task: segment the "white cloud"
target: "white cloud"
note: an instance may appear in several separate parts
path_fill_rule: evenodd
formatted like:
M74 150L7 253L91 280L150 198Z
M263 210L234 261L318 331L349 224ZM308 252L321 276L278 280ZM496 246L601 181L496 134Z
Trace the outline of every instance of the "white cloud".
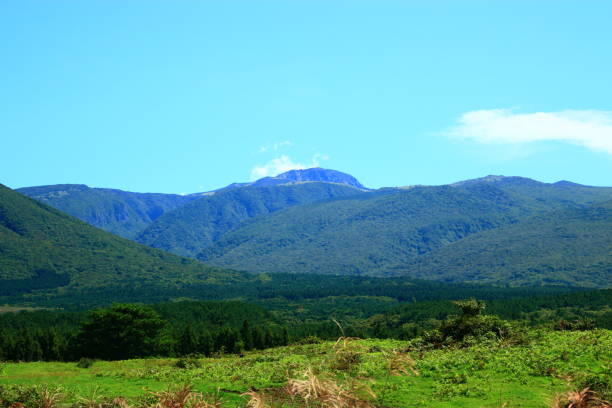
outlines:
M277 151L282 148L285 147L289 147L293 145L291 141L285 140L286 141L277 142L269 145L263 146L259 148L259 153L264 153L270 151Z
M282 155L273 159L262 165L257 165L252 168L251 173L251 180L256 180L265 177L277 175L290 170L311 168L320 166L320 160L327 160L330 158L326 155L316 153L312 158L310 162L305 164L293 162L291 158L286 155Z
M475 141L481 143L525 144L540 141L562 141L581 145L593 150L600 151L612 154L612 111L578 110L568 110L556 112L518 113L503 108L493 110L481 110L467 112L460 117L457 125L451 128L446 132L448 136Z

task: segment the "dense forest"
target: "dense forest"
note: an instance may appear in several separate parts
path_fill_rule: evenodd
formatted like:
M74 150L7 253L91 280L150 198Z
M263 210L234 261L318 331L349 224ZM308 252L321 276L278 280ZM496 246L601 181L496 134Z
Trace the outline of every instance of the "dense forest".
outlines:
M257 304L234 301L187 301L159 303L150 305L118 304L89 311L33 310L0 314L0 360L76 360L84 357L110 359L120 359L142 357L151 355L182 356L197 354L209 356L215 353L234 353L283 345L293 342L313 342L345 336L368 338L391 338L407 340L439 328L457 312L452 300L408 302L379 313L378 304L373 302L370 310L364 301L360 316L355 316L350 303L346 304L347 309L335 308L336 315L323 316L318 309L293 303L300 311L298 320L287 303L281 309L274 302L270 309L264 299ZM550 328L562 330L594 328L598 327L612 329L612 290L600 290L531 297L509 297L501 291L500 298L487 301L483 313L496 316L523 325L545 325ZM148 339L145 345L140 342L144 339Z

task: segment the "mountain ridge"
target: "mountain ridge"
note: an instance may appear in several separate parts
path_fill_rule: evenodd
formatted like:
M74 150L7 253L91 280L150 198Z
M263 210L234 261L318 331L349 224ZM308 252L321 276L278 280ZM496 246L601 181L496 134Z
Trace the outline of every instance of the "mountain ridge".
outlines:
M389 187L371 190L348 184L362 185L350 175L326 169L314 168L287 172L251 183L241 183L209 193L190 195L183 204L161 213L132 238L143 244L184 256L194 257L221 267L257 272L323 273L364 274L387 276L412 268L408 273L419 277L452 280L487 280L482 274L489 262L496 277L506 276L516 284L527 284L531 282L555 282L545 274L527 273L524 279L496 267L494 257L482 258L478 272L457 269L450 259L457 259L457 265L464 261L443 248L457 248L460 253L472 251L467 244L478 239L465 240L472 236L489 236L496 240L494 232L484 233L490 230L509 231L518 236L511 227L541 216L560 211L581 211L593 205L612 199L612 188L586 186L563 180L553 183L546 183L523 177L494 175L438 186ZM600 229L596 240L582 234L580 239L570 245L600 246L612 240ZM53 192L60 199L65 197L66 190L89 191L85 185L60 185L63 189ZM567 284L577 284L581 279L559 269L559 279ZM595 269L582 265L595 273L596 286L605 284L600 278L605 265L597 262ZM551 241L545 252L555 255L563 250ZM590 221L585 219L572 226L581 232ZM445 265L449 273L441 274L432 268L436 265ZM589 247L587 252L593 258L599 256ZM485 254L486 242L478 240ZM521 247L525 254L529 256L529 247ZM425 260L434 256L440 256L440 260ZM97 189L104 194L112 189ZM322 177L327 181L312 181ZM555 235L548 232L548 240Z
M249 186L219 191L212 195L202 197L160 217L143 230L136 238L137 242L184 256L194 256L204 248L210 245L222 235L249 219L262 216L288 207L330 199L345 197L363 193L358 189L344 184L317 182L293 183L270 186Z
M139 193L107 188L93 188L83 184L61 184L20 188L15 191L47 204L94 226L126 238L133 238L149 224L163 214L197 198L173 194L153 193Z
M243 274L208 266L194 260L184 258L147 247L98 229L56 209L12 190L0 183L0 294L11 295L36 289L47 289L52 290L60 288L110 287L122 284L128 284L137 287L143 284L176 286L188 282L201 282L212 280L242 279Z
M225 235L213 245L200 253L197 258L214 265L256 272L267 271L271 272L332 273L387 275L393 264L411 266L419 256L440 250L447 245L461 241L472 235L518 223L536 215L565 210L579 210L595 203L612 199L612 188L556 186L552 184L523 182L501 185L485 182L454 186L415 187L385 194L374 192L329 202L308 204L299 208L288 208L263 218L252 220ZM612 242L611 230L598 242ZM418 278L427 278L426 274L420 274ZM569 277L565 282L575 284ZM600 278L597 285L605 284ZM454 281L461 280L460 273Z

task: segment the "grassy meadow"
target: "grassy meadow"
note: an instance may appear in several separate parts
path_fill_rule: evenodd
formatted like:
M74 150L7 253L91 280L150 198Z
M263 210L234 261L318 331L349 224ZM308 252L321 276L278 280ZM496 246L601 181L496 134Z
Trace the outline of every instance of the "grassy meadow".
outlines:
M612 331L599 329L586 331L571 331L529 330L518 340L480 340L436 349L417 341L341 339L337 342L319 342L287 346L235 355L219 355L207 358L155 358L118 361L95 361L92 365L61 362L2 363L0 379L0 407L15 407L17 402L30 406L44 406L51 399L52 405L77 406L178 406L167 399L171 395L175 398L180 388L190 384L193 393L202 394L202 399L192 398L187 406L244 407L474 407L554 407L556 397L572 390L580 390L588 386L604 398L610 398L612 351Z

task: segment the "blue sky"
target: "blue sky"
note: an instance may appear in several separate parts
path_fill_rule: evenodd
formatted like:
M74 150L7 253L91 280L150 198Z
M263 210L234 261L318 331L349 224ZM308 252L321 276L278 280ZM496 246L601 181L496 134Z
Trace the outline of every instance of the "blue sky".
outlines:
M202 191L295 167L317 165L351 173L370 187L445 183L492 174L519 175L550 182L565 179L592 185L612 185L612 1L464 1L206 0L8 0L0 2L0 135L1 141L0 182L14 188L42 184L77 183L136 191L183 193Z

